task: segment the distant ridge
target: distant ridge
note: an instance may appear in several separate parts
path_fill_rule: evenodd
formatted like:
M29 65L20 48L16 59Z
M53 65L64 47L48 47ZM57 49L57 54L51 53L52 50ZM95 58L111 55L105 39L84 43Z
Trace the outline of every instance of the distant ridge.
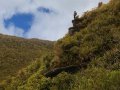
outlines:
M30 64L30 63L38 58L39 58L45 53L51 50L52 50L53 46L53 42L47 40L31 39L27 39L14 36L4 35L0 34L0 80L2 80L6 78L10 75L15 75L15 73L19 72L17 71L25 67Z

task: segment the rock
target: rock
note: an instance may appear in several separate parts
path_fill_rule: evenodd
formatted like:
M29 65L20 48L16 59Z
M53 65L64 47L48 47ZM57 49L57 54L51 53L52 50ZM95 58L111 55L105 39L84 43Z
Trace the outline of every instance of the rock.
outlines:
M73 35L75 30L74 31L74 27L70 27L69 30L69 34L72 35Z
M80 68L80 66L76 65L73 65L64 67L56 68L45 73L44 76L48 77L52 77L51 78L56 76L60 73L64 71L64 72L73 73L77 72Z
M51 77L51 78L56 76L60 73L63 72L67 72L73 74L71 73L75 73L82 68L86 68L87 65L86 64L83 64L79 65L73 65L64 67L56 68L45 73L44 76L47 77Z
M101 2L98 3L98 8L102 6L104 4Z

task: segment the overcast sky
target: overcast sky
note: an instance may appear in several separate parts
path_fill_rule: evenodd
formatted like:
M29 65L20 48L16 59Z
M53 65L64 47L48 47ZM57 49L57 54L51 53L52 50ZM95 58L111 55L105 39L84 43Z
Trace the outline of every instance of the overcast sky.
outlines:
M0 0L0 33L4 34L11 35L28 38L36 38L50 40L56 40L62 37L68 32L68 28L72 25L71 21L73 18L73 12L76 11L77 11L79 15L82 15L85 11L90 10L98 5L98 3L102 1L102 2L106 3L109 1L107 0Z

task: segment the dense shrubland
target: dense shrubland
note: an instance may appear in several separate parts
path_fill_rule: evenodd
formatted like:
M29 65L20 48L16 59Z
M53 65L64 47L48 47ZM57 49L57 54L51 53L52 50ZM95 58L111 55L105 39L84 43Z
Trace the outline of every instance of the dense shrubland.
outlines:
M109 55L107 54L111 54L110 57L114 56L114 54L118 54L117 58L116 58L117 60L113 61L113 65L117 61L119 64L120 60L119 62L120 55L119 57L120 51L120 17L120 2L116 0L116 2L114 1L112 1L108 4L101 6L101 8L98 8L90 12L86 12L85 15L82 16L82 18L84 18L80 23L86 26L83 28L79 28L78 31L80 31L73 34L75 35L67 35L62 39L57 42L55 48L57 57L56 62L58 62L58 65L61 66L74 64L78 64L91 61L95 61L93 59L99 58L103 58L109 56ZM89 24L88 22L89 20ZM107 61L106 63L108 63Z
M53 42L40 40L34 39L27 40L27 39L20 38L4 35L0 35L0 81L5 79L9 76L11 75L15 75L18 71L19 70L26 67L28 65L33 61L34 61L38 58L41 58L43 54L45 54L52 50L53 44Z
M80 26L78 30L72 35L68 34L64 37L56 42L54 48L54 52L51 52L38 59L32 64L22 70L19 71L17 76L15 77L10 78L6 80L1 83L1 89L10 90L120 90L120 1L118 0L111 0L108 4L104 4L100 7L93 10L85 13L80 19ZM81 68L77 73L73 74L67 73L68 72L63 72L52 78L48 78L44 76L44 72L46 72L55 68L56 67L60 68L58 67L73 65L80 65L84 63L88 67L84 68Z

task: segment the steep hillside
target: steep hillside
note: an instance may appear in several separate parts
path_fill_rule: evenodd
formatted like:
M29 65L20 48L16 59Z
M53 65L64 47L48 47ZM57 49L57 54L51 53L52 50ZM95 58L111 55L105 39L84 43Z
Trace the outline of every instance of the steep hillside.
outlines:
M2 80L6 78L10 75L15 75L16 72L22 68L26 67L28 65L33 61L34 61L38 58L39 58L44 54L52 50L53 44L53 42L40 40L34 39L29 39L31 40L16 37L4 35L0 35L0 80Z
M104 4L100 7L89 12L87 12L80 18L75 18L75 20L73 20L73 25L72 30L70 27L70 30L68 34L62 39L57 42L56 45L55 49L56 51L56 57L57 57L56 61L60 67L63 66L76 64L87 63L85 64L93 63L94 65L104 67L110 69L115 69L113 70L120 68L119 66L120 64L120 1L118 0L111 0L111 2L110 3L106 5ZM103 63L102 66L99 64Z
M66 36L59 40L55 43L54 52L55 53L50 53L39 59L35 62L30 65L26 68L20 70L16 77L12 77L1 83L1 89L10 90L120 90L120 0L110 0L109 4L104 4L91 11L87 11L83 16L79 18L77 17L72 21L73 25L73 27L69 28L69 32ZM82 67L76 71L78 72L72 73L70 73L74 70L72 69L67 72L63 69L69 68L71 66L77 66ZM48 74L46 78L45 74L48 71L51 75L55 75L51 78Z

